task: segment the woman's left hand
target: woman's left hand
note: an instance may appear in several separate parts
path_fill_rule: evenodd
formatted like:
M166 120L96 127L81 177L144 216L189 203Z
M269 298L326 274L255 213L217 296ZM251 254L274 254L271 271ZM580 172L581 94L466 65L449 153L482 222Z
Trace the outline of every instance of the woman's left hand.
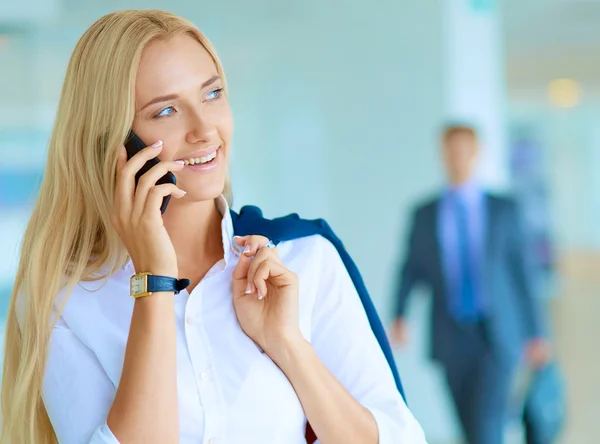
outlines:
M244 332L274 360L274 355L281 352L294 341L302 338L299 326L299 314L298 279L296 275L285 267L280 259L276 248L269 248L269 240L261 236L235 237L235 243L246 248L233 273L233 302L238 320Z

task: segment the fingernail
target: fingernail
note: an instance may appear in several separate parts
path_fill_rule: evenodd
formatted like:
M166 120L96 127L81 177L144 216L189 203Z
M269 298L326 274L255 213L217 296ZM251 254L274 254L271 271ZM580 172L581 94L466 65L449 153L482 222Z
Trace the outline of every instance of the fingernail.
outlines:
M176 190L173 194L175 194L177 196L182 197L187 194L187 192L181 189Z
M252 292L251 285L252 284L248 283L245 293L246 294L250 294Z
M250 245L246 245L245 250L244 248L244 253L246 254L250 252L251 251L251 247Z
M259 290L258 292L258 299L261 300L265 297L264 296Z
M152 143L151 147L156 148L161 147L163 143L162 140L160 140L156 141L153 145Z
M185 163L185 161L181 160L176 160L175 163L179 165L184 165Z

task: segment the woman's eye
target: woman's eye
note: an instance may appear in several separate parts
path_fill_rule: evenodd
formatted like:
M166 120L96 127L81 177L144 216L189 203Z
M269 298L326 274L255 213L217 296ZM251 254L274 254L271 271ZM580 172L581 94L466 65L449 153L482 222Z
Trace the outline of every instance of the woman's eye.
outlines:
M170 106L165 108L156 114L154 117L163 117L172 115L174 112L175 111L173 107Z
M216 89L218 90L213 91L207 95L207 100L216 100L220 98L222 96L223 88Z

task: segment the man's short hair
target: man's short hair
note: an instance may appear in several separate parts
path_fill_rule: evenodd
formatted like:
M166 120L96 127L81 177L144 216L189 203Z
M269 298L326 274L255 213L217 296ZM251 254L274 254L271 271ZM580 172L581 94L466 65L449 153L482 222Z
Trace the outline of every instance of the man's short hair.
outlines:
M459 134L467 134L471 136L477 141L478 137L477 130L473 127L469 125L463 124L450 124L443 127L442 132L442 138L444 142L448 141L452 136Z

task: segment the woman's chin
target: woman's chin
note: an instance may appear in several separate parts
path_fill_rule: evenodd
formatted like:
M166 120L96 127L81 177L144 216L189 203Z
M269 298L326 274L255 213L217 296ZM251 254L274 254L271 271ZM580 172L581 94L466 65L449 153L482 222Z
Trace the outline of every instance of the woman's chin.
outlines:
M185 187L183 184L179 186L187 193L182 200L189 202L191 201L196 202L208 201L216 199L223 193L224 190L225 180L219 181L211 181L208 183L204 183L201 185L197 185Z

